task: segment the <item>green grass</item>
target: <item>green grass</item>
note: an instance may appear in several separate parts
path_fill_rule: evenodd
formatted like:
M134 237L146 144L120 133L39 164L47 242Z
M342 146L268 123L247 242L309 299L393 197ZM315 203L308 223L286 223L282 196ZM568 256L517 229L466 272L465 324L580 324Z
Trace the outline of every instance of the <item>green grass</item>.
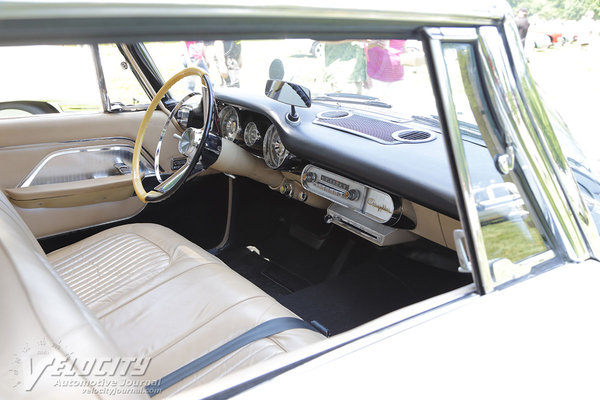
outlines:
M531 256L545 251L547 247L537 229L526 222L531 219L528 217L524 220L511 220L488 224L482 227L482 231L487 254L489 260L500 258L506 258L515 263Z

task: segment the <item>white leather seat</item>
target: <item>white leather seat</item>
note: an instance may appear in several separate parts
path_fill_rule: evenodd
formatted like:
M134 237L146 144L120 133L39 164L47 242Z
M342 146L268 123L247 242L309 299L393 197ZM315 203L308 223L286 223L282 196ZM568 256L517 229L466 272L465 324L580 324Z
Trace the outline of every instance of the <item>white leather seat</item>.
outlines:
M45 256L36 241L5 197L0 195L0 260L4 264L1 272L2 320L15 328L12 332L5 329L2 335L4 349L0 360L4 362L13 345L18 347L23 338L34 340L42 334L56 344L55 351L88 357L127 356L152 358L144 376L135 378L147 381L158 379L227 342L263 322L276 318L295 315L258 288L240 276L215 257L168 229L155 224L133 224L110 229ZM159 397L164 397L190 386L212 380L248 366L323 339L318 333L304 329L292 329L252 343L214 363L165 391ZM37 385L31 397L67 398L66 392ZM9 301L18 312L10 312Z

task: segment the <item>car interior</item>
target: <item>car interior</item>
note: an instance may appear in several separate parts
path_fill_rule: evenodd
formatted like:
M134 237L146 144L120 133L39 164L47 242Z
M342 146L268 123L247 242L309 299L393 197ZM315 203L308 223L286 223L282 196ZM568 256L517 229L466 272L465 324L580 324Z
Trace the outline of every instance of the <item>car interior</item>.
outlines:
M461 228L452 179L426 63L417 61L422 50L405 45L415 38L405 38L403 77L387 86L398 102L384 105L382 96L369 95L368 82L351 82L351 94L322 76L303 77L304 63L327 63L327 56L343 46L337 42L312 43L305 55L284 57L285 75L272 70L279 63L262 60L250 85L244 88L244 68L250 68L261 41L242 41L241 87L233 87L210 71L187 66L187 75L170 72L184 69L180 57L169 57L171 45L157 43L111 44L120 62L101 61L107 76L114 64L135 78L149 100L102 112L51 112L40 115L0 118L1 222L0 256L2 271L3 320L11 326L1 335L6 349L47 338L55 354L85 357L133 357L153 360L141 376L132 377L145 383L146 392L138 396L167 397L341 334L394 311L473 283L472 274L460 272L453 232ZM297 321L194 367L187 366L268 322ZM464 145L492 171L493 164L485 146L472 141ZM412 98L430 102L430 113L410 110ZM40 379L37 389L52 393L51 380ZM177 93L199 92L191 99ZM180 82L169 91L170 77Z

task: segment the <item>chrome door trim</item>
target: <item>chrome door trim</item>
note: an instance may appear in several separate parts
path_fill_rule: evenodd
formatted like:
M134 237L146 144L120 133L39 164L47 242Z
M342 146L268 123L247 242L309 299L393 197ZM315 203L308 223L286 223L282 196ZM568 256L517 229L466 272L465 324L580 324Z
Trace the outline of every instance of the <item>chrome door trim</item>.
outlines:
M92 142L109 141L128 141L135 145L135 140L128 137L123 137L116 136L112 137L107 137L89 138L68 140L51 142L36 143L16 145L0 146L0 152L4 150L13 150L33 148L48 148L56 146L78 143ZM142 148L143 156L149 159L152 159L152 157L148 151Z
M465 234L467 256L472 264L473 278L479 293L483 294L493 290L494 286L490 271L477 210L473 201L469 201L470 197L470 178L460 131L450 87L450 82L446 68L442 45L442 40L453 38L452 33L457 32L455 39L459 41L473 41L478 37L475 28L455 30L451 29L442 30L437 28L428 28L425 33L430 37L423 43L429 47L428 55L431 59L430 66L432 70L432 86L438 100L438 108L442 130L448 132L448 137L444 140L447 153L452 172L460 220Z
M70 148L58 150L47 155L34 167L17 187L26 187L51 183L53 182L44 180L34 183L42 171L49 168L48 166L51 161L59 157L96 152L103 153L101 152L111 153L110 157L112 158L115 152L133 153L133 145L98 145L75 148ZM114 172L110 168L109 170L87 171L87 173L92 174L93 178L99 178L111 176L110 172ZM146 177L154 174L153 169L151 167L151 161L144 157L145 162L144 165L144 173ZM112 160L107 160L108 168L112 167L116 169ZM59 183L81 180L82 179L74 179L68 180ZM118 175L116 172L112 175Z

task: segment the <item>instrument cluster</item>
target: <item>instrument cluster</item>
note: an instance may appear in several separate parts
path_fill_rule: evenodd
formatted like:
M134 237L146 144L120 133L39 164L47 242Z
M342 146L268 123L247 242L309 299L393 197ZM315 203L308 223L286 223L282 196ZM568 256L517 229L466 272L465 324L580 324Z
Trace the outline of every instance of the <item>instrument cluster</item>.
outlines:
M265 163L272 169L285 170L295 170L300 167L300 163L298 159L286 149L281 139L280 134L276 126L265 116L236 106L221 104L220 110L218 114L218 128L223 138L231 141L246 149L254 155L264 159Z

